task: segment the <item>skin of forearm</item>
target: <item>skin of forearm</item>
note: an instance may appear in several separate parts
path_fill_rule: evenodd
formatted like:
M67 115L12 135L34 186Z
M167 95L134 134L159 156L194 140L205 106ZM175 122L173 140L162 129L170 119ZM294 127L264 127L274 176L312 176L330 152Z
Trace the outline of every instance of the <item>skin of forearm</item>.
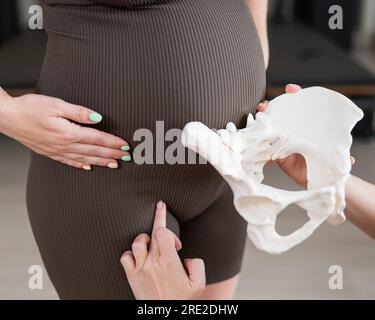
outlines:
M367 234L375 240L375 186L355 176L351 175L348 179L346 186L346 206L345 213L350 221Z
M4 133L5 127L6 122L7 124L7 118L9 103L10 96L0 87L0 133Z
M269 57L269 47L267 27L267 20L268 0L246 0L247 3L253 18L260 40L263 51L265 64L266 69L268 67Z

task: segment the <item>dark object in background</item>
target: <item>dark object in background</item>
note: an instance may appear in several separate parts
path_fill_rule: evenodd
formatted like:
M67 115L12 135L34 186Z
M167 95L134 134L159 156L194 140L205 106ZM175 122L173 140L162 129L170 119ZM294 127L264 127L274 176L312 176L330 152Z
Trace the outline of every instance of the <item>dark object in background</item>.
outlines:
M0 86L4 87L10 94L16 96L27 93L32 92L36 85L41 69L46 48L47 38L45 31L41 30L28 31L22 32L8 41L6 45L0 48Z
M352 48L352 35L358 20L361 1L355 0L304 0L302 1L295 1L295 17L297 21L312 27L315 30L327 36L337 44L343 48L348 49ZM329 9L332 5L338 5L342 7L343 11L343 21L344 25L342 30L338 29L333 30L329 29L328 20L333 15L328 13Z
M9 39L18 32L16 1L14 0L1 0L0 3L0 48L3 44L3 43Z
M336 46L328 39L310 28L298 23L271 23L269 27L270 49L270 62L268 74L268 82L273 86L281 85L286 81L294 81L299 84L304 85L317 85L340 86L344 92L350 95L356 94L373 96L375 93L375 77L367 70L352 59L346 51ZM366 87L368 84L371 88Z
M352 99L365 112L365 119L361 121L355 131L356 135L366 136L372 132L372 124L373 110L375 107L375 77L368 71L356 62L342 49L334 45L328 38L305 26L297 23L271 23L269 28L270 46L271 55L269 69L267 74L268 78L268 84L267 97L271 98L283 93L285 84L290 83L296 83L305 87L310 86L325 86L341 93Z
M374 113L375 102L375 98L363 98L357 97L359 98L354 98L352 99L354 103L361 107L361 108L364 112L364 118L359 122L357 124L354 128L352 132L353 136L367 137L371 135L372 133L372 128Z

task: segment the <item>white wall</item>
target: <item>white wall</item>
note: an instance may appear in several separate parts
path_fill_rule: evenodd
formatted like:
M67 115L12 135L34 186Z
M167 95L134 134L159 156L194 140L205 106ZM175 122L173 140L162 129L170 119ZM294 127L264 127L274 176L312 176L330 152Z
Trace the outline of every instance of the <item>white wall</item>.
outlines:
M360 18L359 22L358 37L358 46L368 48L374 45L375 35L375 0L362 0L362 4Z
M29 9L32 5L39 4L39 1L37 0L16 0L17 2L17 7L20 20L19 23L21 28L26 29L28 28L28 21L30 17L30 14L28 13Z

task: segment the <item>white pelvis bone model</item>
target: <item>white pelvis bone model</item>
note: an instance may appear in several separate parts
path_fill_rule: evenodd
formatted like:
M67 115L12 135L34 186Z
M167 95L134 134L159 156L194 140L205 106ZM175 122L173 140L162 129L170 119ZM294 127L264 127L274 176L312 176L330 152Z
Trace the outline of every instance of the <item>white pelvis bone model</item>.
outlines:
M363 116L363 112L348 98L336 92L320 87L311 87L292 94L284 94L270 101L265 112L256 113L256 120L249 114L246 128L238 130L233 123L228 123L226 129L215 131L210 129L200 122L190 122L184 128L181 139L184 146L194 151L211 163L229 184L234 194L234 204L238 212L248 223L248 234L257 248L275 254L284 252L308 238L321 223L326 220L332 224L339 224L345 221L344 209L345 205L345 184L351 170L350 151L352 140L350 133L354 126ZM295 153L303 155L306 161L308 185L306 191L287 191L262 184L263 177L263 167L267 161L284 158ZM287 236L280 236L275 229L277 215L290 204L296 204L307 211L309 220L299 229Z

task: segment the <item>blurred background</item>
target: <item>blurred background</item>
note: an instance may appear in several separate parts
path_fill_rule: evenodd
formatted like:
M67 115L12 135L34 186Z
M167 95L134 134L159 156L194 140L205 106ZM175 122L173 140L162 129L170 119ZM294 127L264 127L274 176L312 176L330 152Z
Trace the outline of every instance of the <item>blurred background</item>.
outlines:
M271 98L283 92L286 83L295 83L305 86L320 85L334 89L348 96L365 112L365 118L355 127L352 153L357 161L352 172L370 182L375 184L375 144L373 136L373 111L375 107L375 0L303 0L271 0L269 7L269 31L271 56L268 74L267 98ZM236 297L240 299L375 299L375 242L347 222L339 227L323 225L303 244L280 256L273 256L257 251L249 241L244 259L242 278ZM30 265L43 265L30 228L25 202L25 193L29 153L24 147L0 134L0 256L0 299L58 299L46 273L43 290L30 290L28 286ZM15 96L34 91L43 60L47 39L44 30L30 30L29 23L31 6L38 4L38 0L0 0L0 86ZM307 219L298 208L292 206L283 212L278 226L279 233L286 233L301 225ZM297 188L278 168L271 167L266 170L266 183L292 190ZM333 264L343 267L343 290L331 290L327 284L331 275L328 271ZM332 14L327 12L332 5L340 5L343 11L343 29L331 29L328 22Z

